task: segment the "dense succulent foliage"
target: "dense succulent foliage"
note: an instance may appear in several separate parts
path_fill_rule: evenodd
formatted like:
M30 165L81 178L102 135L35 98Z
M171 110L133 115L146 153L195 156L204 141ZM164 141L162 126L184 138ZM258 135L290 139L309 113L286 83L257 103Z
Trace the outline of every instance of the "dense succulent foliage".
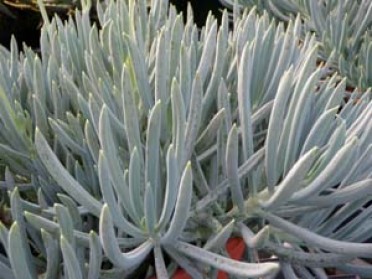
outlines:
M304 23L306 32L315 32L321 47L320 53L320 59L326 59L331 58L332 64L341 75L348 77L347 83L351 86L365 89L372 86L372 12L372 1L368 0L350 0L344 1L322 0L267 0L263 1L249 0L237 0L239 7L255 7L261 12L266 12L278 19L286 21L299 15ZM233 7L235 0L219 0L224 4L228 6Z
M149 276L155 274L159 278L168 278L179 265L194 278L214 278L220 269L235 276L275 278L280 272L285 278L326 278L325 268L330 267L372 277L372 268L368 265L357 265L354 260L360 258L372 258L372 244L365 243L372 237L372 206L369 194L372 186L372 108L370 92L349 94L346 90L346 80L333 73L333 58L318 65L318 43L299 17L285 24L277 23L266 14L260 16L254 11L246 11L234 21L233 30L229 30L228 13L224 13L221 27L210 15L202 31L194 25L192 11L188 11L186 23L166 1L153 0L149 6L144 0L107 1L96 5L100 26L91 23L89 17L90 3L83 3L83 10L65 23L55 16L50 22L43 9L45 21L40 40L40 55L25 46L20 55L14 40L11 50L0 49L0 156L4 172L2 185L4 208L9 202L12 221L10 228L1 223L0 236L5 252L0 258L0 270L5 278L122 278L143 271ZM226 257L225 243L230 236L242 236L247 247L246 256L240 262ZM260 263L264 254L272 258L266 263Z

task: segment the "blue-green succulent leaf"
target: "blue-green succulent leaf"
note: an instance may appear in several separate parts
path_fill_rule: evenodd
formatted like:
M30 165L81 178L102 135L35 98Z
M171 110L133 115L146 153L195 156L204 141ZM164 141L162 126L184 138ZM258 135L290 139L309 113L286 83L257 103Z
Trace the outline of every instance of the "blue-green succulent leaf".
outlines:
M100 243L99 236L93 231L92 230L89 234L89 245L90 249L89 258L89 263L88 274L87 278L90 279L99 279L100 277L101 266L103 257L102 248Z
M136 147L132 150L129 166L129 189L130 199L131 205L133 209L138 217L143 216L144 212L144 206L142 197L143 197L144 188L142 184L141 171L141 162L139 157L139 153Z
M145 184L150 183L153 190L154 190L155 214L159 212L160 208L161 198L162 186L159 182L160 178L160 172L159 168L160 162L159 158L160 154L160 145L161 123L161 113L162 105L161 101L157 101L155 105L150 112L147 129L146 136L146 149L145 172Z
M9 258L12 268L14 274L17 279L35 279L37 278L30 268L30 264L32 264L28 259L27 253L23 238L21 233L20 228L17 222L14 222L11 227L9 233L9 237L8 241L9 245Z
M62 235L61 234L60 244L64 262L64 266L66 271L66 276L67 274L68 278L75 279L83 279L82 271L81 271L78 259L75 252L73 247L69 244L68 240Z
M68 242L72 249L76 249L74 234L74 230L73 223L70 213L69 214L68 209L60 204L55 204L54 207L56 214L59 225L60 223L61 233L67 242Z
M190 209L193 190L191 163L188 163L185 168L182 176L180 182L179 190L175 207L172 219L169 226L168 230L162 238L162 243L171 243L179 237L184 229L187 221Z
M233 231L235 224L235 220L231 220L228 224L224 226L221 230L217 232L217 234L211 237L206 243L202 248L211 251L217 251L220 249L224 248L225 245L227 241L230 237Z
M238 172L239 150L238 129L234 124L229 134L227 142L226 159L227 176L230 186L232 196L232 200L235 206L242 212L244 211L244 198L243 193L240 182Z
M279 265L276 263L247 263L234 260L219 255L198 247L181 241L178 241L172 245L179 251L189 257L196 259L201 262L212 266L219 269L238 276L248 277L253 278L257 278L274 274L279 271Z
M58 184L63 189L72 197L82 205L88 209L93 215L99 216L100 212L102 206L100 202L93 197L73 178L63 166L49 146L47 142L41 133L36 127L35 136L35 143L39 157L48 171L49 173Z
M301 157L300 157L282 181L278 186L274 188L274 193L270 195L269 199L260 203L263 208L270 208L271 211L283 203L285 203L290 198L292 194L299 190L302 185L303 185L303 181L317 156L319 150L316 146Z
M139 228L138 228L129 221L127 219L123 214L115 195L113 187L111 183L109 173L108 166L106 162L106 157L103 151L101 149L98 162L98 172L101 188L102 193L104 200L110 210L110 214L114 217L115 226L116 225L123 230L128 234L134 237L138 237L144 235Z
M42 228L41 229L41 233L43 241L45 246L47 257L47 267L45 272L44 275L46 279L52 279L57 278L60 267L60 253L58 243L56 239L54 239L52 235Z
M102 212L100 218L100 237L101 243L106 254L110 261L116 266L123 269L131 269L136 267L142 263L142 262L153 248L152 240L148 240L135 249L131 251L126 253L122 253L119 246L115 233L112 218L107 204L105 204L102 209Z
M372 258L372 244L368 243L355 243L344 241L335 240L328 237L322 236L314 232L291 223L279 217L267 212L266 211L263 215L271 225L282 230L287 233L291 234L302 240L306 243L315 246L319 248L330 252L335 253L357 257L361 257Z
M154 247L154 252L155 266L157 278L161 279L165 279L169 278L169 277L162 252L160 246L156 245Z

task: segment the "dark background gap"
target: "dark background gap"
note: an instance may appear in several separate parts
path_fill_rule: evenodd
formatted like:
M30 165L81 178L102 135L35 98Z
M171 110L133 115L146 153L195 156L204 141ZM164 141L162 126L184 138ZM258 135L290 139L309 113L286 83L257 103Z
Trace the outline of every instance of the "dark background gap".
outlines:
M21 9L9 7L9 10L16 16L13 18L1 13L0 14L0 44L9 49L12 34L14 34L18 44L18 47L21 48L23 43L34 49L39 49L39 42L41 23L41 17L39 13L26 8ZM177 7L178 12L183 12L184 16L186 16L186 14L188 3L190 3L194 12L194 20L198 27L203 27L209 12L211 11L220 23L223 7L218 0L170 0L170 3ZM66 17L66 15L61 14L62 19Z

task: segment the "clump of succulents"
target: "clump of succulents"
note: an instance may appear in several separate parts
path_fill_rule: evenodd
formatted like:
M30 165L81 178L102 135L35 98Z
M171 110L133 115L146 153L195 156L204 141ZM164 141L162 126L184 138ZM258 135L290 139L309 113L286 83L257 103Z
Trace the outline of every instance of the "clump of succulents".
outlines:
M330 74L332 61L317 65L319 44L311 33L303 34L306 29L299 16L285 25L274 21L266 14L260 16L254 11L246 11L234 21L233 30L229 30L228 13L224 13L221 27L211 15L201 31L194 25L192 11L188 11L186 22L167 1L153 0L149 6L145 0L109 0L97 4L98 26L89 22L90 3L84 3L83 10L64 23L56 16L50 22L41 3L44 20L40 42L40 56L26 47L19 53L14 39L10 51L0 48L0 157L5 169L1 187L13 221L10 227L0 224L0 236L5 252L0 258L0 267L6 278L121 278L144 271L143 277L156 274L157 278L169 278L179 265L194 278L214 278L220 269L234 276L275 278L280 273L286 278L325 278L328 266L367 276L372 276L371 266L355 264L355 259L372 257L372 244L365 243L371 236L371 190L372 116L371 93L367 91L347 98L346 80ZM248 248L243 259L233 260L226 256L225 242L232 236L241 236ZM269 255L269 262L261 263L262 255Z
M342 76L346 76L348 85L362 89L366 89L372 86L372 45L371 41L372 31L372 3L370 0L346 1L319 0L315 1L309 0L304 1L294 0L270 0L266 1L244 0L232 1L234 0L221 0L222 3L231 7L236 3L240 7L255 7L262 12L266 12L280 20L286 21L299 15L303 21L306 32L314 32L316 35L321 47L319 55L322 60L326 60L331 57L332 65Z

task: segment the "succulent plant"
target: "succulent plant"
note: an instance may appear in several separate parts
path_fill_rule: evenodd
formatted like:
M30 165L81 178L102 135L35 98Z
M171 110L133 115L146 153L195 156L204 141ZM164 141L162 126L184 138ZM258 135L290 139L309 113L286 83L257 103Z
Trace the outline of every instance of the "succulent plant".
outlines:
M26 47L19 53L14 39L10 51L0 48L0 150L1 161L6 167L1 188L9 193L8 199L13 222L10 228L0 225L0 237L6 255L0 257L0 266L8 278L123 278L144 269L147 276L156 274L157 278L169 278L178 265L195 278L215 278L219 269L234 276L275 278L280 272L286 278L325 278L327 266L371 277L371 267L356 265L354 259L372 257L372 245L365 242L371 237L371 199L368 195L372 186L371 168L372 136L370 91L348 95L345 79L340 80L337 74L330 75L333 60L317 66L319 47L315 37L309 33L299 17L285 24L277 23L266 14L260 16L254 11L246 11L234 21L233 30L229 30L228 13L224 13L221 27L211 15L201 31L194 25L192 11L188 10L186 22L167 1L154 0L149 4L143 0L108 1L96 4L99 26L89 20L90 3L84 3L83 9L64 23L56 16L50 22L40 2L44 20L40 41L40 56ZM242 236L247 247L245 258L237 262L226 256L225 243L232 236ZM272 256L268 263L260 263L263 253Z
M241 0L236 3L244 7L255 7L262 12L267 12L280 20L286 21L299 15L304 22L306 32L315 32L321 47L319 54L322 60L327 60L332 57L332 64L341 75L348 77L347 83L351 86L360 88L362 90L372 86L372 76L370 67L372 54L371 40L372 24L372 2L368 0L352 1L343 1L321 0L317 1L281 0L258 1L250 0ZM221 0L222 4L232 7L236 1L226 0Z

